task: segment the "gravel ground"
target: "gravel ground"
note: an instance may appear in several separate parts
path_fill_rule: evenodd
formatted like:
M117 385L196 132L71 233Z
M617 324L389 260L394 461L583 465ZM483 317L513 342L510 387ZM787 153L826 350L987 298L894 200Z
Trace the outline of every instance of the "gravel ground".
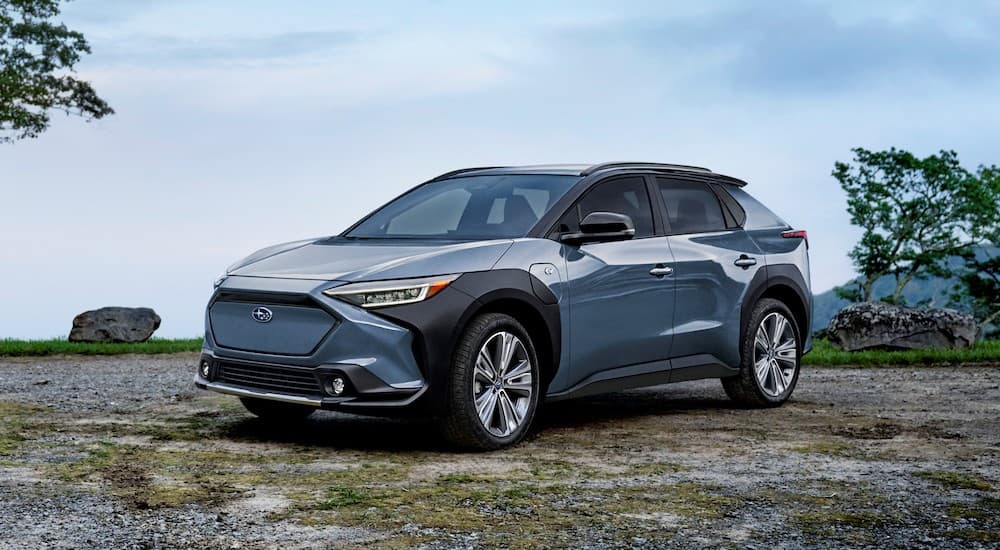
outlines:
M99 358L68 357L0 362L0 547L273 548L364 546L384 547L672 547L676 546L803 547L1000 547L1000 368L984 366L954 368L804 369L793 400L777 410L734 409L716 381L700 381L552 404L543 409L538 428L524 444L503 452L481 454L449 453L426 422L319 413L301 426L267 427L244 412L234 398L195 391L191 385L195 355Z

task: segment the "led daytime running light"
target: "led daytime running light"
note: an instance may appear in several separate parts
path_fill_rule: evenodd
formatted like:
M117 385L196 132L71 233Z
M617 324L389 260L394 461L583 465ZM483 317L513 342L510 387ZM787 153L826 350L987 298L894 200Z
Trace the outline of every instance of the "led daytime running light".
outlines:
M409 304L425 300L437 294L458 277L458 275L441 276L416 279L367 282L351 284L326 290L323 294L340 299L361 307L370 308Z

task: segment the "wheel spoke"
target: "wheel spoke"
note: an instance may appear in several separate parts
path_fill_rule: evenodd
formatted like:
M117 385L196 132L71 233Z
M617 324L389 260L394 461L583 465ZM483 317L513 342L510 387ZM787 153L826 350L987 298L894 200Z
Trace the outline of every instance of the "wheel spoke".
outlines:
M790 368L786 369L778 367L781 374L784 387L787 388L791 381L794 375L794 368Z
M791 350L791 351L795 351L797 346L794 338L788 340L783 343L776 346L775 348L775 352L778 353Z
M500 357L497 366L496 364L498 376L503 377L504 375L510 367L515 350L515 339L514 335L508 332L501 333Z
M517 382L508 382L504 383L503 387L505 390L515 392L526 396L530 396L532 389L532 379L530 375L523 375Z
M503 392L498 392L497 396L498 406L500 413L503 431L503 435L507 435L515 430L518 424L515 411L513 406L507 395Z
M769 345L767 333L763 322L756 332L755 337L755 348L762 350L766 350Z
M769 363L766 357L758 360L755 366L756 374L759 382L763 385L766 380L769 367Z
M486 390L480 397L476 399L477 411L481 421L488 430L492 425L492 420L496 410L497 400L497 393L491 390Z
M772 361L770 365L772 377L774 381L774 388L776 394L780 394L784 391L785 387L784 383L784 379L780 369L776 361Z
M518 361L517 365L510 369L508 371L504 376L504 380L505 382L516 378L528 373L530 373L531 367L530 363L526 360L523 360L519 362Z
M504 398L510 407L515 419L516 425L520 425L526 413L526 407L523 409L517 405L522 402L523 402L523 398L516 401L512 399L508 393L504 391Z
M484 378L491 383L495 380L496 373L494 365L485 345L480 351L477 358L476 367L476 373L481 375Z
M774 346L778 345L787 326L787 321L782 315L774 315L774 323L771 336L771 342Z
M775 353L775 359L791 367L795 366L796 355L796 351L794 349L783 352Z

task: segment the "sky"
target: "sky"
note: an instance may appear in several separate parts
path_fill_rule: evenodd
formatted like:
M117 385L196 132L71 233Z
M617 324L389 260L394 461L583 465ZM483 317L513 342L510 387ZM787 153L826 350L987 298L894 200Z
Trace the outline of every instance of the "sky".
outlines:
M967 167L1000 163L1000 6L995 2L874 1L718 2L613 1L481 2L437 1L362 2L296 1L77 0L65 5L60 20L86 35L94 52L76 67L118 113L95 123L55 114L51 130L39 138L0 147L0 337L43 338L67 335L77 312L110 305L154 307L164 321L157 337L198 337L213 280L232 262L269 244L338 233L361 216L408 188L440 173L464 166L634 160L696 164L745 179L750 192L810 237L813 289L819 293L854 276L847 252L861 233L850 225L842 192L830 173L836 160L850 160L852 147L904 148L922 156L953 148Z

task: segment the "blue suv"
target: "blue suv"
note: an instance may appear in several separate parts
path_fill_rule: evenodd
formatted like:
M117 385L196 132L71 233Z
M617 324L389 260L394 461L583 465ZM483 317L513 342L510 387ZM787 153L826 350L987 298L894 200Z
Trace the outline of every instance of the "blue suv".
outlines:
M746 182L694 166L616 161L602 164L470 168L449 172L408 191L335 236L288 243L260 250L230 267L218 282L207 308L205 342L195 382L199 388L239 396L249 411L269 422L291 422L322 408L366 414L426 415L438 419L446 438L460 447L486 450L512 445L525 436L542 402L702 378L720 378L727 394L743 406L770 407L786 402L796 385L802 355L810 349L810 293L806 231L795 230L743 190Z

